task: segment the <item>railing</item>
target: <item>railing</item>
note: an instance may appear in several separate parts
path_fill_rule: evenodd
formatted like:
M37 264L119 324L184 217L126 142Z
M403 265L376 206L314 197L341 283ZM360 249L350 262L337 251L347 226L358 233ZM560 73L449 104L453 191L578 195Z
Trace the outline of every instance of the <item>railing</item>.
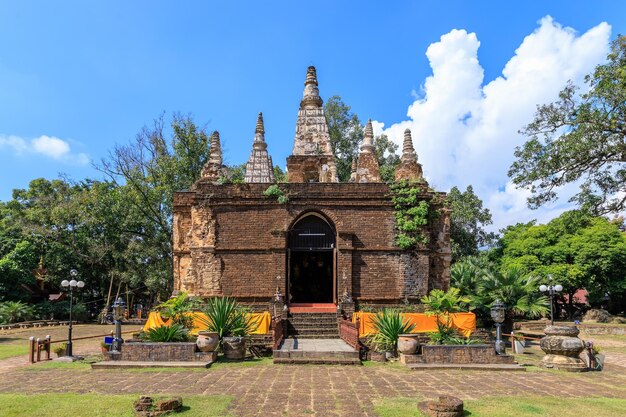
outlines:
M274 351L278 349L284 337L284 327L283 322L281 317L276 317L272 319L272 327L273 347Z
M356 323L352 323L351 321L340 318L339 317L338 322L339 332L340 338L350 345L356 350L360 350L359 333L359 320L356 321Z
M34 363L42 361L41 354L44 353L46 357L42 360L51 360L51 356L50 353L52 344L57 343L62 343L67 342L67 339L52 340L48 334L44 339L38 338L31 336L28 341L29 345L29 362ZM108 334L77 337L73 337L72 341L106 337L115 335L113 330ZM137 329L128 331L121 332L121 334L136 333Z

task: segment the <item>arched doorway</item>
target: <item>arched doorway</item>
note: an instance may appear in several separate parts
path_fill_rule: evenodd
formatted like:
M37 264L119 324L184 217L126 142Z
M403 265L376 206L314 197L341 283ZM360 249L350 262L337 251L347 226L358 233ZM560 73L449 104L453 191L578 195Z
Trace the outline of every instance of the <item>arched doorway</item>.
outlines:
M320 215L313 212L301 218L294 224L289 232L288 241L288 300L291 305L324 304L335 302L335 269L336 234L332 225Z

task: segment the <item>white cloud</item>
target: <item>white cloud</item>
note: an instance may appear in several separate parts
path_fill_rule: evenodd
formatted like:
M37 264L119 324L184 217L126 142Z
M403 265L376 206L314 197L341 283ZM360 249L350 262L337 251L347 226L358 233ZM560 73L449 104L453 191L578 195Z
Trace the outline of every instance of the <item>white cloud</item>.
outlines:
M72 153L71 147L69 142L53 136L43 135L33 139L29 140L13 135L0 135L0 149L4 147L10 148L18 155L29 153L39 154L53 159L80 165L85 165L89 163L90 159L85 153Z
M426 53L433 73L424 82L421 94L408 108L406 120L392 125L383 132L401 146L404 128L411 128L416 149L428 180L438 189L447 190L455 185L463 189L470 183L494 215L494 230L519 221L526 221L536 218L541 221L549 220L567 209L567 196L556 205L544 207L537 211L530 211L526 206L527 191L516 189L509 181L506 173L513 160L514 148L524 143L525 138L517 131L531 120L537 105L555 100L559 92L569 79L580 85L584 76L605 58L609 50L610 26L603 22L581 35L570 28L560 26L549 16L540 20L538 28L524 39L502 71L502 75L484 85L484 71L478 60L477 53L480 44L476 34L456 29L442 36L440 41L430 45ZM379 131L384 128L381 122L372 122Z

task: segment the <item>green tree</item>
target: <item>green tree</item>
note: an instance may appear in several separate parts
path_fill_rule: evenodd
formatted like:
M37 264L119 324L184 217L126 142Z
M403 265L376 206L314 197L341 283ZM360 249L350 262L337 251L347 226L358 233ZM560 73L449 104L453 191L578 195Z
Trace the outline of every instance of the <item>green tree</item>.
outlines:
M560 93L558 101L538 107L534 120L520 132L531 139L515 151L516 160L509 169L509 175L517 186L529 188L533 194L528 200L530 208L536 208L547 202L556 200L558 188L570 183L580 183L580 192L571 199L596 214L623 211L626 207L626 36L619 36L613 43L607 62L596 67L594 72L584 78L589 91L578 95L578 89L570 82Z
M172 252L171 243L173 203L173 193L188 189L200 176L201 170L208 160L210 153L209 138L204 128L197 127L190 116L184 117L176 113L171 122L172 137L166 139L163 116L156 119L152 128L144 128L130 145L116 146L108 158L102 161L98 168L109 177L111 182L122 189L120 197L124 204L132 208L133 215L142 220L129 233L135 233L136 246L139 250L135 259L140 262L147 262L141 256L146 248L151 248L149 268L145 269L156 274L158 281L168 286L162 290L169 290L172 282Z
M512 226L506 229L498 244L503 268L516 268L527 274L541 278L540 283L547 284L547 278L550 274L556 282L564 286L563 294L567 296L567 306L570 317L574 314L574 295L578 289L586 288L592 296L609 294L613 302L613 310L620 311L624 308L623 301L626 297L626 277L623 272L626 268L626 237L617 224L613 223L602 217L594 217L581 210L574 210L565 213L546 224L538 225L534 222Z
M380 171L381 181L386 182L391 182L395 181L395 171L400 162L400 157L396 152L398 149L398 145L391 141L386 135L382 134L375 137L374 142L377 158L379 163Z
M447 201L451 209L451 226L450 233L452 244L453 261L456 261L466 256L478 255L480 248L492 244L496 236L495 233L486 231L485 226L492 224L492 217L489 209L483 207L483 201L473 192L473 188L470 184L463 193L456 186L451 189L447 196Z
M326 120L328 124L331 147L336 159L337 173L340 182L346 182L350 179L352 162L358 155L359 149L359 145L363 138L364 129L357 115L351 112L350 106L346 105L339 96L333 96L328 99L324 105L324 109Z
M350 179L353 160L358 157L365 127L361 123L357 115L351 112L351 107L345 104L339 96L333 96L326 101L324 108L326 119L328 124L332 150L335 157L339 182L346 182ZM389 140L386 135L379 135L373 138L380 170L381 180L385 182L395 181L395 170L400 161L400 157L396 153L398 145Z

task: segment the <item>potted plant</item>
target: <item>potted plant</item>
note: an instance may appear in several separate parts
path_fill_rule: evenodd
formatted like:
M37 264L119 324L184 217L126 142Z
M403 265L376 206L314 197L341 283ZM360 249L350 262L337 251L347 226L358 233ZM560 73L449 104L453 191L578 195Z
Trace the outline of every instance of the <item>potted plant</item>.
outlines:
M396 357L399 337L404 334L408 334L415 328L414 324L409 323L402 318L398 310L385 308L382 312L377 313L373 318L372 322L375 332L371 338L371 343L379 349L385 349L387 358Z
M67 344L65 343L61 343L61 344L56 346L53 350L57 357L62 357L66 355Z
M208 300L208 303L204 311L206 318L201 317L197 320L201 322L207 331L216 333L219 339L220 344L224 353L224 357L228 359L241 360L245 359L246 343L246 337L258 327L258 323L254 322L250 319L249 310L239 305L235 299L228 297L215 297Z

